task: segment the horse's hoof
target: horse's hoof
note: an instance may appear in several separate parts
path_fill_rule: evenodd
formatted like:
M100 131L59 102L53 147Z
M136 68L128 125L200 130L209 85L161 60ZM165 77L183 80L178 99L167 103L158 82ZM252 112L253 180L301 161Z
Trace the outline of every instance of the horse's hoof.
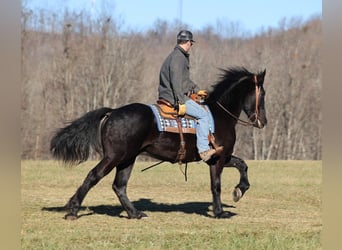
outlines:
M223 219L232 218L230 217L234 216L234 214L228 211L227 213L227 211L223 211L223 212L215 216L215 218L219 219Z
M147 218L148 217L145 213L141 212L139 212L138 216L135 218L140 219Z
M66 214L64 218L66 220L74 220L78 219L78 216L76 215L70 214Z
M141 212L139 219L143 219L148 217L145 213Z
M138 219L147 218L148 217L145 213L138 211L140 212L134 215L130 215L129 214L128 219Z
M236 202L237 202L241 199L242 195L242 190L241 192L240 188L236 187L238 188L235 188L232 194L233 196L233 201Z

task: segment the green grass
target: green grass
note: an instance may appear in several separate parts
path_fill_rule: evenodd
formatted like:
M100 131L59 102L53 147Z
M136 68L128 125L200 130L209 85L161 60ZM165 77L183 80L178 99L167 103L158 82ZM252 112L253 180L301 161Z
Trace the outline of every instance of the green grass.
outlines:
M21 244L23 249L175 249L311 249L323 249L320 240L322 228L322 161L247 161L251 186L240 202L233 203L231 193L239 178L237 169L224 169L222 180L222 199L226 210L236 214L229 219L211 219L211 198L208 167L203 164L191 163L188 167L188 181L184 182L184 177L177 164L173 165L166 163L144 172L139 171L151 163L137 163L132 174L128 188L128 195L137 207L146 213L149 217L141 220L128 220L111 187L115 170L107 176L90 191L84 200L80 218L75 221L67 221L63 219L65 213L61 209L83 181L86 175L97 162L88 162L72 168L66 168L54 161L22 161L21 171L22 215Z

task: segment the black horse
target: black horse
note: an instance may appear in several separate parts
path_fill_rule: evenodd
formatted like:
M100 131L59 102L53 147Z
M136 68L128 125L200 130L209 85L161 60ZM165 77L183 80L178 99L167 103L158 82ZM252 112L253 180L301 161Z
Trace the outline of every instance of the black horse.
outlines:
M158 159L172 163L176 162L178 152L180 145L180 134L158 131L155 117L150 107L140 103L133 103L114 109L104 107L87 113L64 128L59 129L51 141L50 150L55 158L71 164L76 164L87 160L93 149L103 156L102 160L90 171L82 184L66 205L67 212L65 219L76 219L82 202L89 190L116 167L116 174L112 187L126 212L129 218L138 218L147 217L145 213L136 209L127 196L126 189L136 157L143 151ZM223 70L218 83L215 84L206 101L214 119L216 143L224 146L224 151L219 155L212 158L207 162L210 170L211 190L213 198L213 213L216 218L222 218L229 217L229 212L223 212L221 200L221 174L224 167L236 167L240 173L240 180L233 192L233 201L238 201L244 194L249 187L246 163L241 159L232 155L236 137L235 126L239 122L259 128L263 128L267 123L264 100L265 94L263 84L266 70L254 74L243 68L238 67ZM192 134L183 134L186 142L186 154L182 162L186 163L200 160L196 147L196 136ZM242 121L238 118L243 109L250 121Z

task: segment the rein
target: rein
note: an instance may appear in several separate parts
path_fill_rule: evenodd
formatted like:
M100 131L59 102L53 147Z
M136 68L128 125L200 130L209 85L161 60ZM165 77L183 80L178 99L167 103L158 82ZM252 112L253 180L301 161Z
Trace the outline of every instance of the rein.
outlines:
M220 102L216 101L216 104L220 107L228 114L236 120L238 124L245 126L251 126L255 125L258 120L259 115L258 108L259 103L260 87L257 86L257 77L258 76L254 75L255 90L256 100L255 111L253 115L255 116L255 122L245 121L239 118L224 107Z
M184 175L185 179L186 182L187 180L187 169L188 165L186 164L188 164L186 161L185 165L186 163L185 167L185 171L184 172L181 168L181 164L179 164L179 168L183 175ZM159 165L164 162L166 161L163 160L159 162L152 165L141 170L141 172L143 172L154 167Z
M217 100L216 102L219 107L220 107L227 113L236 120L237 120L238 124L240 124L244 126L253 126L254 123L253 123L249 121L245 121L239 118L233 114L228 110L220 103Z

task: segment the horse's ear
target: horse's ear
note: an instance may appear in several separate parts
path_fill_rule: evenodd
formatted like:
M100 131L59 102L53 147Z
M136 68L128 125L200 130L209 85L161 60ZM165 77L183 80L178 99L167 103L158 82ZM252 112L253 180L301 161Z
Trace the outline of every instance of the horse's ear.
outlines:
M259 84L263 84L266 72L266 69L264 69L264 71L258 74L257 79Z

